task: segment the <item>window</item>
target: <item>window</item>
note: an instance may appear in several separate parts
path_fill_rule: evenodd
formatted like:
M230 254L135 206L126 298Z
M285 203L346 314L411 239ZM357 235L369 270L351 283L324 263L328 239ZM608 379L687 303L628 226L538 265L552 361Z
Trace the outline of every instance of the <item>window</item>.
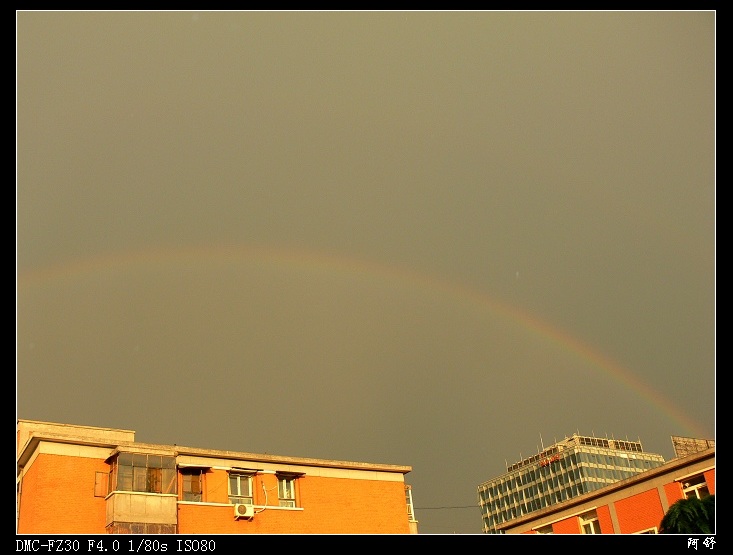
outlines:
M284 507L296 507L295 494L295 487L296 477L292 475L278 475L278 488L279 506Z
M552 534L554 533L553 528L551 524L537 528L535 531L539 534Z
M201 468L181 468L182 484L182 500L185 501L199 502L203 501L203 478L204 470Z
M120 452L111 462L109 484L111 491L129 491L153 493L176 494L176 478L175 459L170 457L137 453Z
M685 498L697 497L698 499L702 499L710 495L704 475L701 474L696 476L688 478L682 483L683 489L683 494Z
M591 511L580 516L579 519L582 534L601 534L600 527L596 511Z
M252 483L252 475L247 473L231 472L229 475L229 502L233 504L253 504Z
M414 514L414 510L412 496L411 485L405 485L405 493L407 508L408 519L411 521L415 520Z

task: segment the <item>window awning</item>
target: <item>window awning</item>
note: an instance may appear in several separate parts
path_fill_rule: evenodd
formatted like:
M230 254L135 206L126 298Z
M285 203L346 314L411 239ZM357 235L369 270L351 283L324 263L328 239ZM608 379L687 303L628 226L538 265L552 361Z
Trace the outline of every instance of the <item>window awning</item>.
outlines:
M278 476L295 478L303 476L307 473L303 472L287 471L275 471L275 474Z
M212 468L212 465L193 464L189 463L179 463L177 468L194 469L205 469L207 470Z
M228 470L231 472L234 472L246 474L255 474L261 472L263 472L263 469L257 469L238 467L232 467Z

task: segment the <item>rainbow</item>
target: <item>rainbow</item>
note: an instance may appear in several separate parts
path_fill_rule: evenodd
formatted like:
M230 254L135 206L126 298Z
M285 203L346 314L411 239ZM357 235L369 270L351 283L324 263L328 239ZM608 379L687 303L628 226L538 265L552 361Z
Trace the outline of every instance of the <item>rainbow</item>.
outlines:
M462 284L371 260L320 251L246 245L205 245L188 247L147 249L117 252L19 273L16 278L17 294L21 296L44 284L57 283L99 273L139 266L166 264L177 262L200 263L247 261L279 265L286 268L297 268L320 272L324 274L349 276L360 275L423 290L434 295L440 295L475 308L479 307L516 323L522 328L598 369L651 404L679 425L693 437L708 437L703 426L689 417L676 405L620 364L564 331L545 322L530 313Z

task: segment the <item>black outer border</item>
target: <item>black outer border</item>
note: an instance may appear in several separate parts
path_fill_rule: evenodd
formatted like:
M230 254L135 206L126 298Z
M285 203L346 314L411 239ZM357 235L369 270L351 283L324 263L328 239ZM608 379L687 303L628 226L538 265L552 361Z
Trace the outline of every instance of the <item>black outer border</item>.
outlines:
M514 549L521 547L579 548L620 549L661 549L677 552L692 552L719 551L723 548L718 544L716 535L678 535L672 534L602 535L549 535L527 534L508 535L490 534L336 534L332 535L314 534L255 534L255 536L268 536L266 545L268 550L279 543L291 543L298 548L322 549L330 544L364 548L371 543L376 545L383 544L392 547L428 545L432 542L465 543L471 545L481 542L488 547ZM140 535L136 534L16 534L15 552L96 553L118 554L137 553L204 553L208 555L227 554L253 548L251 534Z

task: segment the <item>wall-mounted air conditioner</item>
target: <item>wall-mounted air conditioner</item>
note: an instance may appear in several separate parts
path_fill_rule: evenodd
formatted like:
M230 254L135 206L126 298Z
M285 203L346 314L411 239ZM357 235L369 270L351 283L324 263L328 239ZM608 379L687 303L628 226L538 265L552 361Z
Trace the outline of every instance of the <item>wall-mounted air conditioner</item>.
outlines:
M245 504L234 504L234 511L235 519L244 518L252 518L254 515L254 509L253 505Z

